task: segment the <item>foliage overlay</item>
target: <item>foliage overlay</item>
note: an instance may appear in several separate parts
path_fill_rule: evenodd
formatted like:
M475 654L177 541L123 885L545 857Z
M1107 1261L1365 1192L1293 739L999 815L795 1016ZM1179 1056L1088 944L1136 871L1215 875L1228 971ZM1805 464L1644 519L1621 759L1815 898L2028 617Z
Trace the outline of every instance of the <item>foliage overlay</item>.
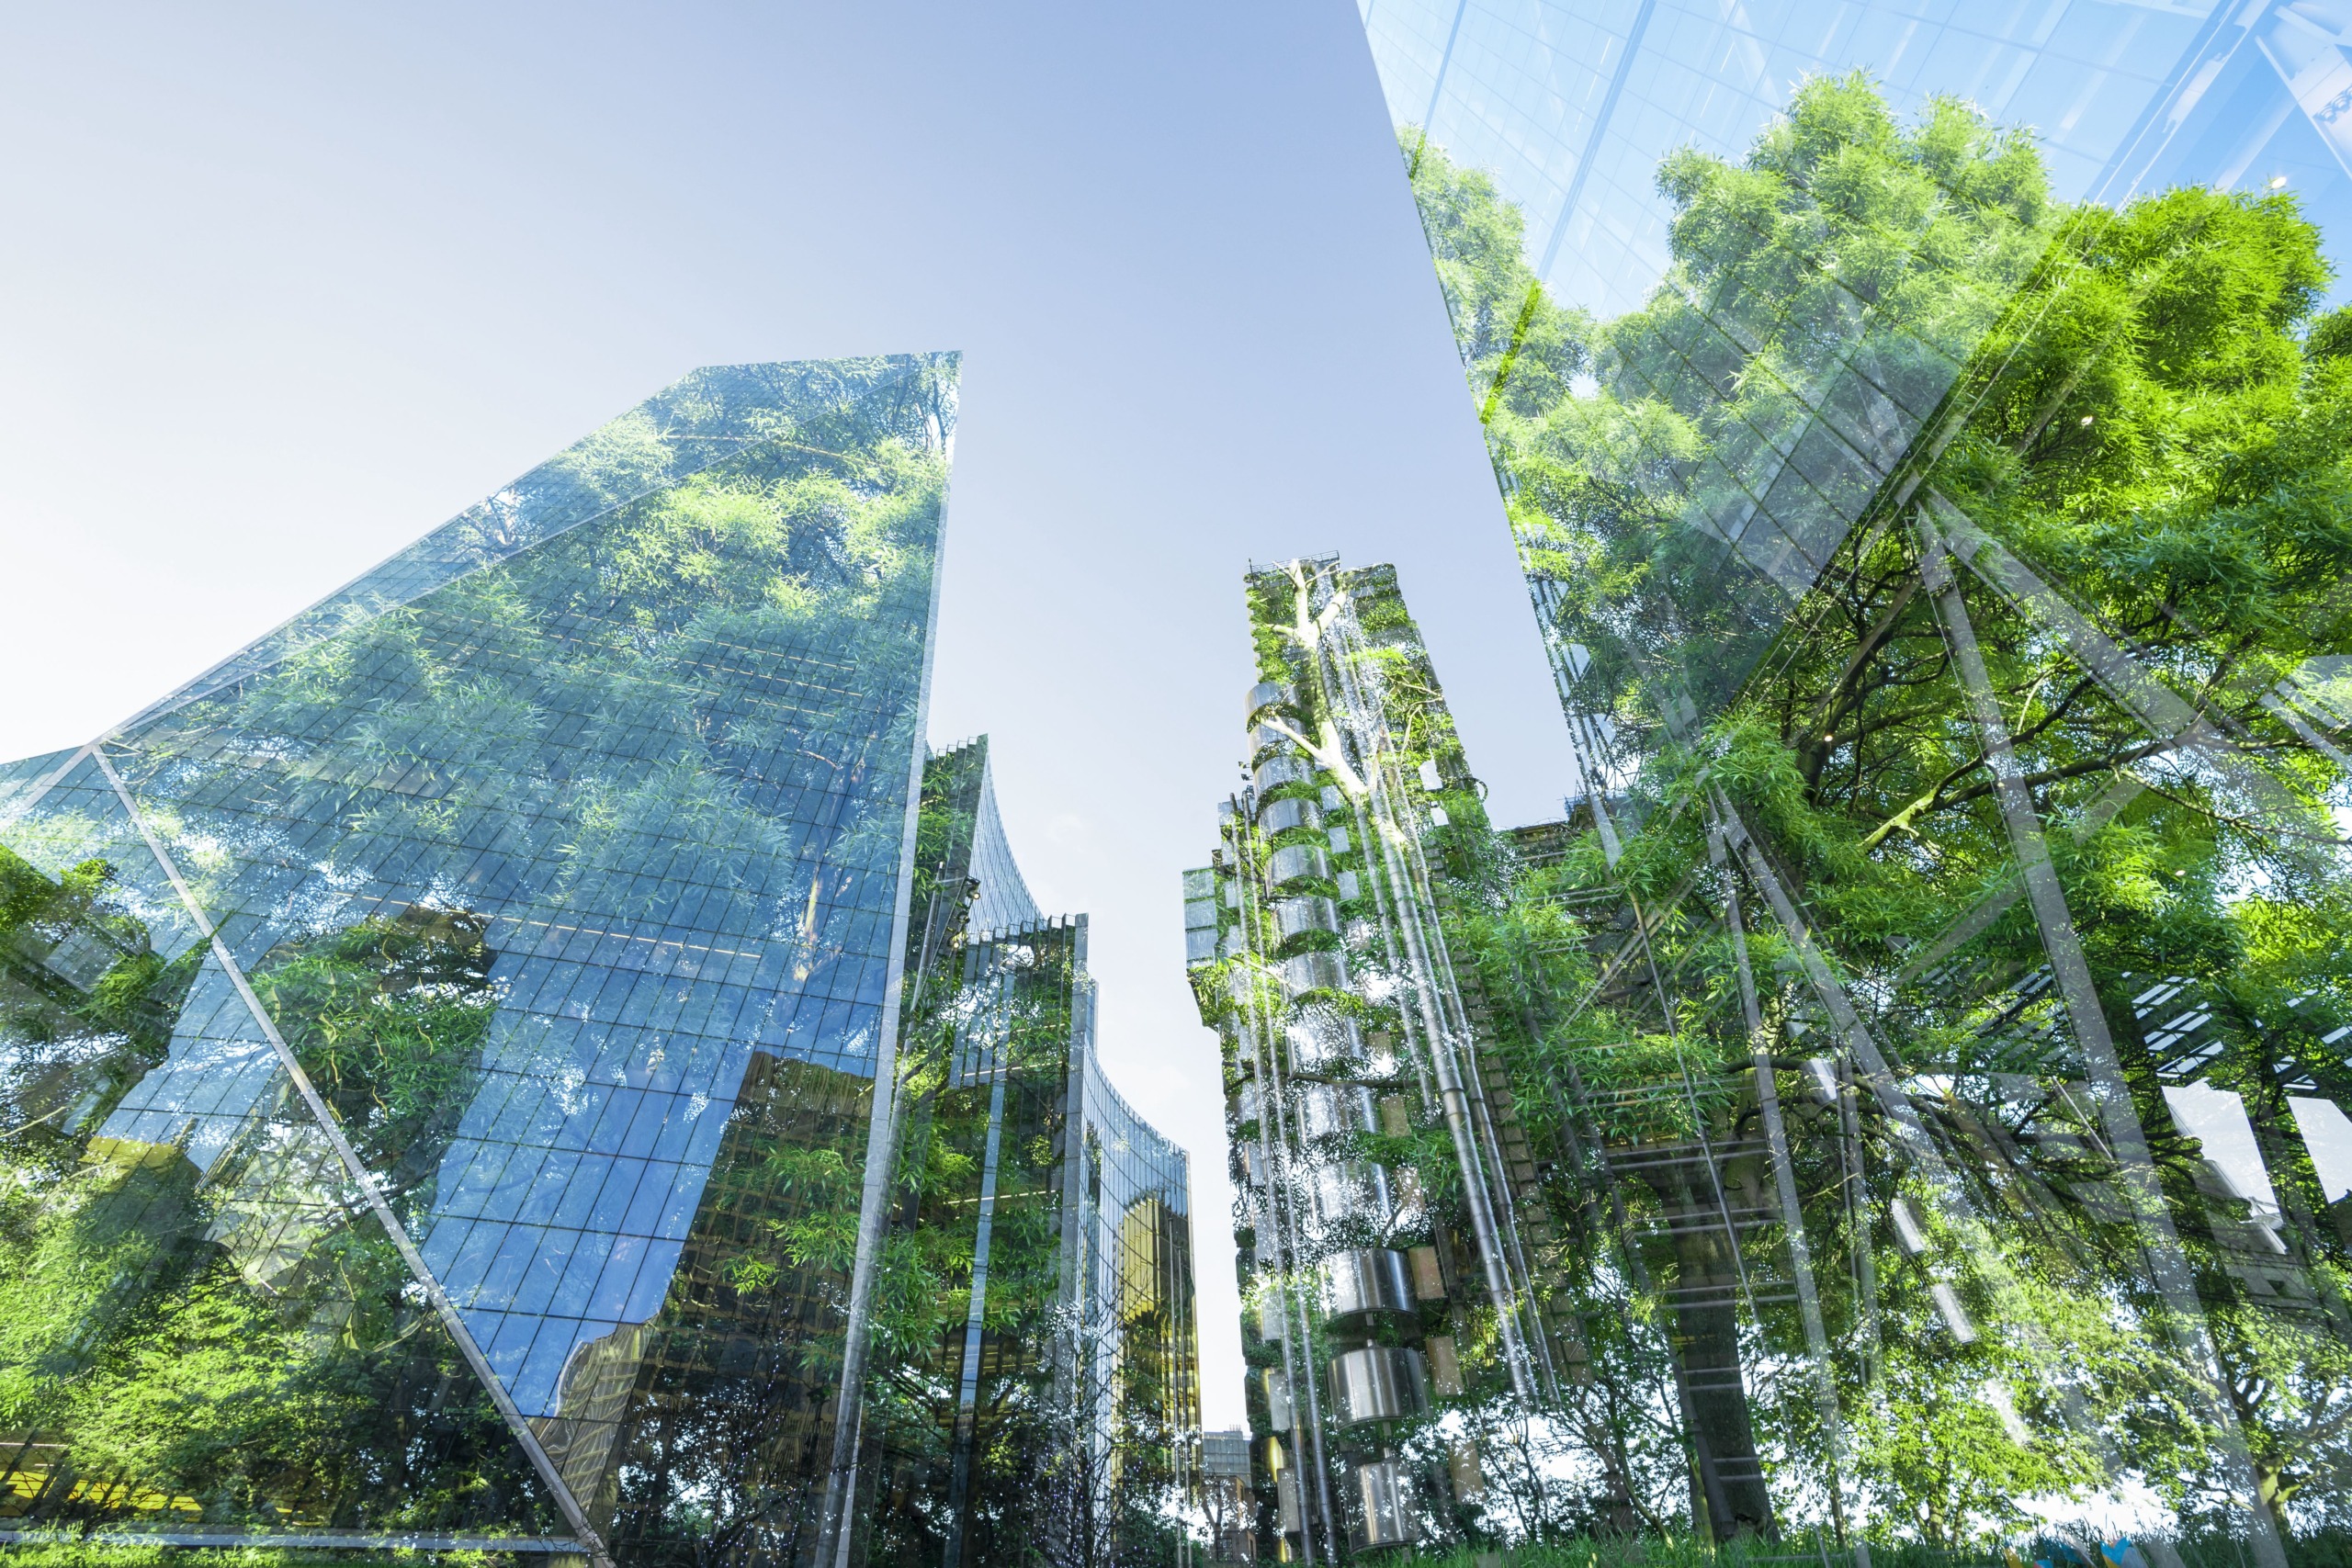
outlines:
M2243 1442L2258 1506L2290 1536L2344 1528L2352 1506L2352 1225L2324 1200L2290 1100L2352 1092L2335 1039L2352 1012L2335 695L2352 608L2352 326L2313 311L2330 275L2291 196L2176 190L2115 209L2054 200L2032 142L1946 100L1903 125L1859 76L1809 82L1740 161L1677 152L1657 175L1674 209L1671 269L1643 308L1603 322L1553 301L1522 259L1520 213L1408 129L1403 147L1592 793L1566 833L1499 840L1464 864L1451 930L1493 1010L1517 1105L1546 1152L1545 1201L1564 1239L1554 1287L1577 1370L1520 1470L1576 1480L1496 1489L1486 1529L1539 1539L1593 1528L1788 1529L1801 1521L1955 1548L2126 1482L2152 1488L2185 1531L2242 1518L2231 1449ZM2071 919L2053 934L2037 919L1938 575L1951 571ZM2068 943L2080 950L2176 1235L2131 1204L2092 1048L2050 977ZM2165 1092L2194 1078L2241 1096L2278 1199L2258 1210L2221 1179ZM1798 948L1812 942L1886 1054L1953 1184L1940 1186L1885 1101L1859 1077ZM1735 1347L1747 1412L1718 1420L1677 1385L1707 1335ZM1753 1454L1771 1496L1761 1517L1702 1485L1693 1446ZM2153 1258L2175 1246L2193 1283L2194 1323L2157 1284ZM1792 1233L1802 1232L1826 1341L1803 1325ZM1780 919L1737 843L1751 835L1799 924ZM1660 1175L1639 1153L1703 1144L1725 1153ZM1675 1284L1737 1279L1712 1324ZM1767 1116L1782 1118L1794 1210L1778 1198ZM1725 1214L1707 1248L1668 1222L1705 1210ZM1745 1014L1734 900L1759 1028ZM1895 1203L1925 1245L1897 1244Z

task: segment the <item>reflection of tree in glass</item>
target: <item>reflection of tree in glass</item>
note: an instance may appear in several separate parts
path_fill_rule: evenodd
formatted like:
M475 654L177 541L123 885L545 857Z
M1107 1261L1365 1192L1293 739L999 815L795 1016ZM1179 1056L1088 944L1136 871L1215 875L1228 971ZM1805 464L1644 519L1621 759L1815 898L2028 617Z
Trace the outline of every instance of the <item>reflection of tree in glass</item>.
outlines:
M564 1415L582 1427L569 1441L592 1462L566 1464L575 1490L627 1557L656 1562L713 1561L762 1545L787 1551L809 1527L829 1450L831 1410L841 1371L840 1328L853 1257L871 1078L754 1054L667 1298L652 1321L619 1327L606 1343L621 1394L609 1411L568 1381Z
M480 1078L481 1050L500 999L490 975L494 955L483 940L484 921L469 912L415 906L393 917L373 917L314 941L282 945L253 970L251 984L368 1168L388 1180L388 1190L403 1194L434 1173Z
M577 1087L584 1032L508 1004L482 939L502 931L499 974L519 988L546 976L546 932L617 927L684 953L775 945L791 988L859 996L864 1035L819 1043L853 1057L875 1045L865 979L875 907L893 885L953 391L953 357L699 372L264 642L220 683L130 728L107 752L394 1206L424 1234L439 1168L491 1063L521 1077ZM399 1487L448 1487L442 1504L353 1495L368 1517L542 1525L505 1474L504 1434L473 1426L481 1401L363 1218L328 1142L283 1093L265 1101L200 1180L176 1147L83 1147L126 1086L164 1058L197 955L175 966L143 1021L66 993L41 976L83 964L59 919L23 913L12 862L0 864L12 926L0 950L9 1054L0 1056L0 1135L26 1180L5 1192L0 1286L23 1297L0 1336L6 1366L51 1508L74 1491L51 1459L97 1455L107 1411L178 1398L153 1430L185 1429L171 1474L114 1512L153 1510L164 1492L311 1519L371 1463ZM632 1529L703 1551L727 1512L766 1529L777 1515L760 1472L800 1474L827 1348L843 1180L853 1213L868 1078L758 1055L713 1193L741 1197L752 1236L707 1213L678 1276L684 1320L627 1325L575 1357L564 1387L594 1395L547 1426L560 1462L607 1515L622 1455L635 1453ZM379 1410L352 1406L334 1450L274 1452L236 1434L268 1402L345 1396L368 1378L394 1380ZM9 842L45 866L141 852L129 823L79 822L63 790L8 830ZM717 1386L707 1420L672 1419L662 1400L705 1376ZM832 1170L766 1170L771 1145L832 1155ZM130 976L144 943L123 932L123 957L97 992ZM641 1443L615 1435L640 1381ZM710 964L662 1000L708 998ZM44 1371L68 1343L81 1372ZM756 1337L761 1376L736 1364ZM782 1346L797 1370L768 1378ZM137 904L118 886L96 908Z
M195 950L168 964L152 947L147 928L110 897L115 869L103 860L87 860L52 879L5 848L0 848L0 1139L21 1149L62 1148L73 1132L98 1122L141 1073L164 1059L175 1017L202 958Z
M102 1140L69 1176L6 1184L0 1214L0 1427L27 1436L15 1459L15 1510L51 1523L159 1514L215 1524L303 1523L339 1528L552 1528L537 1482L398 1255L349 1190L340 1162L283 1080L266 1113L253 1119L204 1181L177 1145ZM478 1062L491 999L479 922L459 912L416 910L364 923L275 956L255 979L366 1158L412 1181L433 1169Z
M1813 1490L1830 1464L1770 1168L1736 1156L1679 1193L1643 1151L1763 1145L1765 1117L1724 908L1742 897L1772 1082L1861 1495L1845 1501L1876 1532L1955 1544L2017 1523L2029 1500L2144 1481L2192 1528L2224 1517L2233 1484L2171 1303L2150 1281L2151 1231L2133 1214L2030 908L1951 640L1922 583L1922 517L1972 561L1963 597L2184 1250L2264 1507L2302 1531L2343 1523L2352 1501L2347 1229L2322 1197L2287 1097L2352 1093L2334 1033L2352 1018L2352 882L2329 840L2333 766L2294 727L2336 728L2321 687L2347 633L2340 585L2352 571L2352 367L2342 318L2312 316L2327 268L2290 196L2174 191L2115 209L2052 201L2032 144L1947 101L1898 126L1865 80L1809 82L1739 162L1679 152L1661 164L1676 264L1643 309L1600 323L1553 305L1520 255L1521 220L1487 181L1408 137L1417 194L1559 675L1626 847L1612 865L1596 834L1569 835L1487 872L1453 929L1494 1008L1521 1113L1557 1156L1558 1297L1581 1326L1565 1396L1610 1517L1706 1507L1682 1453L1688 1407L1671 1375L1691 1312L1644 1327L1662 1288L1696 1278L1714 1285L1763 1471L1780 1500ZM1882 1099L1838 1066L1844 1049L1758 888L1710 857L1713 792L1757 835L1890 1055L1961 1193L1929 1191ZM2254 1216L2174 1124L2163 1090L2192 1076L2243 1093L2279 1204ZM1706 1261L1634 1233L1741 1213L1742 1256ZM2151 719L2158 682L2208 728ZM2143 673L2119 681L2102 645Z

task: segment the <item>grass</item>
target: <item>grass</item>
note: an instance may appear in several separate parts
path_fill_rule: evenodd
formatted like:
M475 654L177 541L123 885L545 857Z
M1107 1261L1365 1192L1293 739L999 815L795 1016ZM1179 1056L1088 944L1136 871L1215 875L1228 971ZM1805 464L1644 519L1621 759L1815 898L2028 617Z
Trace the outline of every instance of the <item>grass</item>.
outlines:
M8 1568L550 1568L568 1560L537 1554L519 1555L504 1552L379 1550L362 1551L267 1547L178 1547L118 1544L91 1540L58 1540L0 1545L0 1563Z
M1809 1535L1774 1543L1744 1540L1718 1546L1692 1536L1640 1536L1636 1537L1578 1537L1497 1548L1459 1547L1449 1552L1419 1552L1395 1560L1416 1568L1494 1568L1498 1558L1503 1568L1821 1568L1825 1554ZM1871 1568L2006 1568L2008 1559L2002 1542L1989 1542L1975 1548L1944 1549L1917 1542L1871 1542ZM2253 1557L2244 1542L2222 1534L2184 1537L2172 1542L2184 1568L2253 1568ZM2352 1533L2328 1530L2286 1542L2288 1568L2352 1568ZM2037 1557L2066 1568L2069 1561L2050 1542L2017 1553L2029 1567ZM1850 1551L1830 1546L1826 1552L1826 1568L1855 1568Z

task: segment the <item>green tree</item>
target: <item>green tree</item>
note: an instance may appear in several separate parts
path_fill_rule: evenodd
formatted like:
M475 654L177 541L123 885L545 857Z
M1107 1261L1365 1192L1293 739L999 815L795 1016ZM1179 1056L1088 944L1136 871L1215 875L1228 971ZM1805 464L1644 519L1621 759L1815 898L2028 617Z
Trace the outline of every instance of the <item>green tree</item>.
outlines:
M2342 1517L2345 1244L2300 1150L2287 1096L2352 1090L2324 1037L2347 1021L2344 858L2334 841L2333 660L2348 635L2345 326L2312 313L2329 274L2291 197L2177 190L2116 209L2053 201L2031 141L1947 100L1902 125L1860 76L1810 82L1737 162L1681 151L1662 163L1674 264L1643 308L1601 323L1551 307L1519 254L1519 220L1487 181L1405 134L1416 190L1530 581L1617 853L1594 816L1544 863L1503 864L1457 926L1498 1008L1520 1095L1556 1154L1570 1292L1639 1296L1699 1265L1628 1241L1644 1214L1722 1207L1744 1271L1739 1348L1762 1465L1786 1498L1829 1461L1771 1169L1727 1158L1690 1194L1608 1177L1609 1156L1689 1140L1765 1144L1767 1089L1781 1116L1858 1498L1874 1530L1953 1543L2017 1523L2022 1500L2139 1476L2193 1521L2226 1512L2228 1445L2197 1391L2194 1346L2150 1271L2159 1239L2130 1208L2072 1015L2051 983L2053 941L2080 947L2150 1148L2261 1499L2283 1526L2314 1529ZM1957 1187L1937 1189L1891 1104L1828 1077L1846 1048L1758 880L1710 834L1747 829L1908 1087L1908 1104ZM2046 935L2034 916L1932 561L1945 549L2071 917L2071 936ZM2192 1071L2245 1095L2282 1198L2269 1264L2244 1204L2218 1190L2164 1095ZM1737 897L1763 1038L1751 1037L1725 909ZM1599 1358L1597 1386L1638 1402L1638 1372ZM1540 347L1522 382L1506 317ZM1897 1199L1925 1249L1895 1244ZM2190 1040L2158 1026L2202 1008Z

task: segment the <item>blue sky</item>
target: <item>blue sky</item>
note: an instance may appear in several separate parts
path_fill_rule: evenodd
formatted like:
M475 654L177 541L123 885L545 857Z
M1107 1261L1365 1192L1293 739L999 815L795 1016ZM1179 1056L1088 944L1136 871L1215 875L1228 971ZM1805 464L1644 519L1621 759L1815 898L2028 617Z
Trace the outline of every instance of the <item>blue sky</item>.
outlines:
M0 757L85 740L697 364L954 347L967 354L932 730L936 741L990 732L1010 835L1042 906L1091 914L1106 1059L1127 1098L1193 1152L1208 1421L1239 1420L1238 1361L1215 1049L1183 987L1178 870L1204 858L1236 761L1248 664L1238 584L1245 563L1321 550L1396 562L1503 821L1555 815L1566 748L1355 7L1347 0L1282 6L448 7L17 10L1 48L0 581L10 585Z

